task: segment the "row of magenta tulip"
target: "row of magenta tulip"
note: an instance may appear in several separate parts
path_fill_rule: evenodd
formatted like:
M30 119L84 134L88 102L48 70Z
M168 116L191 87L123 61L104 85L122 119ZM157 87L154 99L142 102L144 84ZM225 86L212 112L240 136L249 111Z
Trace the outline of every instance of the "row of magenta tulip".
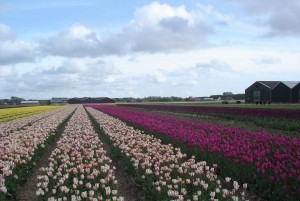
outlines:
M208 115L216 119L226 120L249 123L250 121L253 125L270 129L276 129L288 131L294 131L299 132L300 128L299 120L300 118L300 110L296 110L270 109L256 109L252 108L218 107L189 106L183 106L161 105L153 105L131 104L119 104L119 106L129 107L134 108L140 108L152 110L167 111L195 114Z
M58 131L58 128L68 119L77 106L69 106L51 112L51 114L47 113L47 118L42 118L30 125L24 126L20 129L11 131L9 135L5 134L0 136L0 199L4 197L16 197L16 190L19 185L26 182L30 169L32 169L36 162L48 145L54 138ZM29 121L25 120L21 122L31 122L32 118L28 116Z
M67 124L61 138L59 140L56 147L51 154L50 158L48 159L49 163L47 166L40 168L39 173L36 193L40 200L50 200L48 201L65 200L79 201L82 200L123 200L123 198L117 196L118 192L116 188L117 182L114 173L115 168L111 164L111 159L106 156L106 152L103 148L103 146L93 128L86 112L82 106L79 106L75 113Z
M219 107L197 106L181 106L169 105L149 104L118 104L119 106L132 107L155 109L164 110L178 111L197 112L223 114L228 114L239 115L252 116L265 117L289 119L300 119L300 110L282 109L278 109L256 108L252 108L230 107Z
M123 160L126 168L132 173L136 180L143 188L148 196L153 200L192 200L196 201L201 200L245 200L247 184L240 185L239 183L228 178L222 182L216 172L217 166L215 163L210 167L205 161L197 162L194 157L188 158L187 155L181 152L180 148L176 148L169 144L162 144L160 140L150 135L145 134L140 130L128 126L120 120L107 115L90 107L86 107L87 111L91 114L92 118L98 122L104 134L109 138L109 142L116 152Z
M247 182L251 184L251 190L254 190L267 199L274 200L286 199L286 195L290 196L289 199L293 199L299 195L300 191L300 139L284 136L275 136L262 132L251 132L236 128L230 128L219 125L214 125L196 122L184 119L177 119L171 116L153 114L142 111L135 111L114 106L94 105L89 105L92 107L153 132L161 134L161 136L166 136L174 142L184 144L188 147L196 148L201 158L206 160L211 163L216 162L221 165L220 172L223 176L227 175L238 178L243 182Z
M156 110L145 110L153 113L167 115L172 116L176 118L187 119L194 121L212 124L217 125L219 124L228 127L240 128L244 130L255 131L259 130L273 135L278 135L289 136L293 137L300 138L300 132L296 129L294 129L298 127L300 130L300 125L299 121L294 121L293 125L290 120L283 121L280 119L274 119L272 120L267 118L253 117L249 120L241 120L237 117L231 116L231 118L227 118L219 117L219 115L204 114L183 112L174 111ZM279 130L275 129L279 127ZM288 126L287 124L288 121Z

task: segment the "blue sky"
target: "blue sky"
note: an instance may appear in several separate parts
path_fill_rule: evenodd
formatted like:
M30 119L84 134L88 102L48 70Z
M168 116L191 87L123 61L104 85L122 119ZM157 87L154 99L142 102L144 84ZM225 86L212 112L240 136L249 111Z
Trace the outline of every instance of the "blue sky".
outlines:
M243 93L248 86L257 80L299 80L300 74L300 46L300 2L296 0L285 1L279 0L247 0L159 1L133 0L129 1L73 0L60 1L56 0L48 1L37 0L19 1L0 1L0 98L7 98L14 95L26 98L48 99L52 97L97 96L119 97L176 96L184 97L193 96L207 96L224 92Z

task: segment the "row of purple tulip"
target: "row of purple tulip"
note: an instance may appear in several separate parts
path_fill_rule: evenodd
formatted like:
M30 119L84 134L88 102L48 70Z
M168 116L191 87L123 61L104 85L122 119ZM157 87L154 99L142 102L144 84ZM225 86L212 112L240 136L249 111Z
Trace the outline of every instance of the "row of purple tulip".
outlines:
M190 147L197 147L201 153L208 153L225 159L231 161L238 166L248 170L253 170L248 174L254 177L258 177L262 176L267 178L267 185L275 185L274 189L279 186L282 192L292 192L295 196L300 196L300 139L286 136L275 136L261 131L253 132L243 130L239 128L230 128L219 125L214 125L205 123L195 122L185 119L177 119L171 116L152 114L142 111L131 110L113 106L95 105L89 105L94 108L146 129L166 136L174 141L184 143ZM261 185L254 183L258 181L253 180L254 185Z
M260 117L282 118L293 119L298 120L296 119L300 119L300 110L283 109L279 109L257 108L251 108L229 107L210 107L200 106L202 107L196 106L186 106L164 105L159 105L149 104L145 105L141 104L117 104L120 106L124 106L128 107L153 109L164 110L178 111L193 112L212 113L219 114L223 114L242 115Z

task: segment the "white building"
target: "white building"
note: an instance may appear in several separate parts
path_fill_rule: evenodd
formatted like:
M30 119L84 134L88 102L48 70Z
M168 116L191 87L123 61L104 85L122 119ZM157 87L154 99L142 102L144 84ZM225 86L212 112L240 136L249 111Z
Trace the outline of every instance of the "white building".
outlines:
M39 101L21 101L21 104L24 105L39 105Z

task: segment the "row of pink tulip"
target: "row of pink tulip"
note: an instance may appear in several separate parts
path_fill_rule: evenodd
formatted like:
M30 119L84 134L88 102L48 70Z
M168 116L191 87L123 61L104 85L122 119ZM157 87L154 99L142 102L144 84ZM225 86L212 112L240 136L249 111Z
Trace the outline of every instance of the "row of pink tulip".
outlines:
M123 200L123 198L118 196L117 185L117 181L114 174L115 167L111 165L111 159L106 156L106 152L103 148L103 146L93 128L86 112L82 106L79 106L75 113L67 124L61 138L57 143L57 146L48 159L49 163L46 167L42 167L39 172L38 181L37 185L38 189L36 192L40 199L48 199L49 201L62 200L92 200Z
M5 183L5 177L14 176L15 182L18 183L19 175L12 175L16 167L23 166L30 162L34 155L36 150L40 147L45 147L44 143L49 137L54 135L55 131L60 124L75 110L76 106L69 106L51 112L51 116L47 112L47 118L42 118L42 120L35 122L30 125L26 126L19 130L15 130L8 135L0 136L0 192L4 193L8 192ZM28 122L32 121L32 117L27 117L31 120L28 121L24 120L24 122Z
M17 119L4 123L0 124L0 137L2 136L6 136L10 134L12 134L16 131L21 129L26 126L30 126L31 124L40 121L44 121L42 120L53 115L57 114L57 112L65 110L62 108L59 109L57 109L46 112L41 113L26 117Z
M189 158L178 148L173 147L171 144L162 144L160 140L152 136L145 134L141 131L128 126L120 120L107 115L90 107L87 107L88 112L99 122L100 126L109 137L114 147L120 150L123 156L129 158L130 163L134 169L136 180L142 183L145 189L149 190L149 194L154 197L154 200L232 200L245 199L245 190L248 184L243 184L241 188L237 181L230 182L231 178L226 178L226 182L223 183L215 172L217 167L216 163L211 167L204 161L200 162L196 162L194 157Z

